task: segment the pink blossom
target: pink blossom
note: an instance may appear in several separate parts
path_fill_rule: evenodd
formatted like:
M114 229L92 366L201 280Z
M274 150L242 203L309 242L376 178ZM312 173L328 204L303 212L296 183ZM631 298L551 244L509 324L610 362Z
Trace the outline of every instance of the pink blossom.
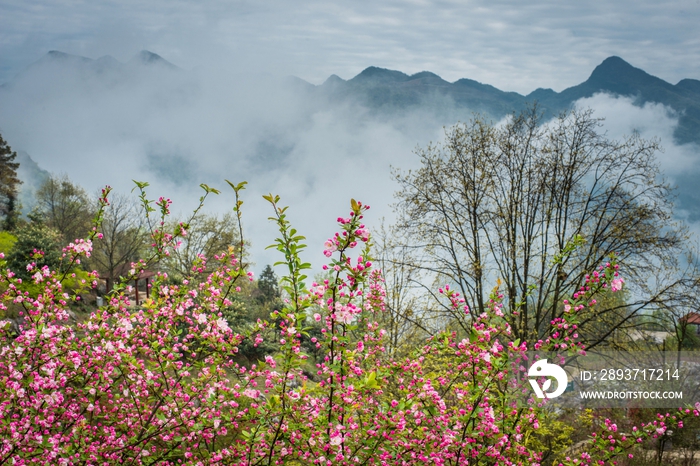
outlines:
M616 278L611 281L611 287L612 291L620 291L624 282L624 279L620 278Z
M217 326L222 332L226 332L230 331L230 328L227 321L222 318L220 318L216 320L216 324Z

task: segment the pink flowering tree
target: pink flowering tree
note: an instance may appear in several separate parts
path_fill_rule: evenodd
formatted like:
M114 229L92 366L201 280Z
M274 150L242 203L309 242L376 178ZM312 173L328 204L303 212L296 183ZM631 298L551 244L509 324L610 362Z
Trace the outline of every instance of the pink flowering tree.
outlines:
M283 254L285 305L270 316L279 329L279 351L248 367L237 363L238 348L245 339L255 346L263 343L272 324L260 320L248 334L235 334L224 317L243 280L253 280L242 261L244 243L212 258L199 258L189 278L173 285L163 273L156 276L151 297L137 307L128 298L127 280L170 253L190 227L186 222L166 232L170 200L150 201L141 182L141 197L151 229L153 255L133 265L132 275L113 291L106 305L94 311L84 323L69 325L67 311L72 297L62 286L70 267L42 268L32 276L33 293L0 258L0 308L19 306L23 319L18 336L11 331L9 323L0 323L0 464L41 465L96 464L269 464L393 464L538 464L541 454L528 448L527 436L538 428L542 415L539 405L518 403L521 392L512 362L521 360L529 349L578 352L577 313L594 304L597 293L619 290L623 284L614 258L586 278L586 282L566 304L565 316L552 322L548 338L537 342L515 341L501 307L502 296L497 287L465 339L448 332L436 335L406 359L392 359L384 349L384 332L375 321L384 308L385 291L381 273L372 266L369 232L362 219L369 206L352 200L349 216L338 218L339 231L325 243L325 278L309 284L305 272L311 266L302 260L304 238L290 225L278 196L267 195L281 234L273 246ZM625 455L641 439L681 427L684 418L699 413L690 409L656 419L625 436L609 421L596 433L587 451L565 464L605 464ZM64 264L76 264L91 253L91 242L99 239L100 210L94 232L64 249ZM310 338L320 356L312 361L301 347L312 325L321 325L321 338ZM455 311L468 312L461 296L445 286L441 291ZM240 185L234 185L237 215L240 220ZM94 272L80 285L97 286ZM204 185L205 196L219 192ZM108 203L106 190L101 201L103 209Z

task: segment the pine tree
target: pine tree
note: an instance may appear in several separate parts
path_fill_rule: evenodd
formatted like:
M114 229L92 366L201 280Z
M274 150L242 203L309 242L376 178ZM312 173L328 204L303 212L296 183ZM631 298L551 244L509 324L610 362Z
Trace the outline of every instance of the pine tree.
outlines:
M262 295L259 300L262 302L270 302L280 297L280 295L277 277L270 265L267 265L263 271L258 281L257 285Z
M18 186L21 182L17 176L17 170L20 164L14 161L17 155L0 135L0 216L2 216L2 229L7 230L14 230L19 214L17 207Z

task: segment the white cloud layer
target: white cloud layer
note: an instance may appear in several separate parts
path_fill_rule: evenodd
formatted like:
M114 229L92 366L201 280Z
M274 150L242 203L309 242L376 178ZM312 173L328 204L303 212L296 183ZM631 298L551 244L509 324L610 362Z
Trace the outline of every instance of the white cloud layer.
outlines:
M280 194L284 204L291 205L290 218L309 241L308 260L318 267L323 261L321 245L335 230L334 218L348 213L351 196L372 206L366 222L376 228L380 217L392 218L392 195L395 189L389 166L410 169L418 164L413 148L441 139L441 123L427 112L412 111L390 119L372 115L360 106L351 104L323 110L314 109L308 100L268 75L240 73L224 67L200 68L195 72L167 73L158 69L125 68L124 74L97 74L69 71L46 63L37 65L12 87L0 91L0 131L15 149L26 150L43 168L58 173L64 172L92 193L108 183L123 193L133 188L132 179L151 182L150 197L166 196L175 200L173 211L182 213L194 207L200 194L199 183L206 183L224 192L209 202L209 211L225 212L233 206L233 196L223 179L250 182L244 194L243 221L258 271L279 259L274 252L263 249L277 237L274 226L265 219L273 213L261 196L268 193ZM578 102L578 106L595 108L596 116L605 118L604 127L612 139L637 131L645 138L659 137L666 151L658 156L662 168L670 178L698 171L698 147L674 145L672 135L678 119L664 106L648 104L638 108L631 99L598 95Z
M194 74L144 74L114 82L99 75L59 71L50 64L36 66L31 75L11 88L0 91L0 131L16 150L26 150L42 168L57 173L65 173L92 193L107 184L124 193L133 188L132 179L151 182L150 198L165 196L174 199L173 211L183 213L194 207L201 193L199 183L206 183L224 192L207 202L209 211L223 212L233 207L233 194L224 180L250 182L244 194L243 216L246 233L253 245L252 253L258 269L278 260L275 252L263 250L276 238L274 226L266 220L274 212L260 196L268 193L281 194L283 203L291 206L290 216L302 234L309 236L309 259L318 266L323 258L321 245L335 230L335 217L348 215L351 196L374 207L367 221L377 226L379 217L392 215L389 206L394 188L390 175L390 165L406 168L416 165L411 149L440 135L440 125L427 116L416 112L388 122L367 115L363 108L350 105L326 111L308 111L307 102L276 80L258 75L238 75L202 70ZM50 85L43 84L47 75L53 78Z
M700 147L693 143L679 145L674 142L673 133L678 123L678 115L671 109L659 104L647 103L640 107L636 106L633 98L613 96L605 94L596 94L590 98L578 100L575 105L581 108L591 108L595 110L595 116L603 119L603 128L610 139L621 139L635 132L645 139L657 139L663 151L656 154L658 163L662 173L670 184L676 188L676 194L681 194L676 201L675 215L685 220L694 236L691 240L692 244L700 243L700 222L698 218L697 199L690 198L697 190L697 181L700 176Z
M581 99L575 103L578 108L591 108L595 110L595 116L604 119L603 126L610 138L619 139L636 132L644 139L657 139L661 144L663 151L657 155L659 165L663 173L672 179L677 175L700 171L700 148L695 144L689 144L679 145L674 143L673 133L678 124L678 116L675 111L663 105L654 103L645 103L642 107L636 106L633 98L627 97L612 96L607 94L597 94L589 98Z

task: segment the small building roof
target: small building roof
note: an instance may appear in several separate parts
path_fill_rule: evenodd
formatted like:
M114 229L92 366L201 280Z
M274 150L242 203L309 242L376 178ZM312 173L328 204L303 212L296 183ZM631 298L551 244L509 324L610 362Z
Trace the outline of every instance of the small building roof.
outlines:
M131 266L128 264L123 264L115 270L115 278L120 277L126 277L130 275L131 270ZM150 270L142 270L137 278L142 279L149 279L158 274L157 272Z
M700 325L700 313L695 312L691 312L680 318L680 321L685 323L688 324L696 325Z

